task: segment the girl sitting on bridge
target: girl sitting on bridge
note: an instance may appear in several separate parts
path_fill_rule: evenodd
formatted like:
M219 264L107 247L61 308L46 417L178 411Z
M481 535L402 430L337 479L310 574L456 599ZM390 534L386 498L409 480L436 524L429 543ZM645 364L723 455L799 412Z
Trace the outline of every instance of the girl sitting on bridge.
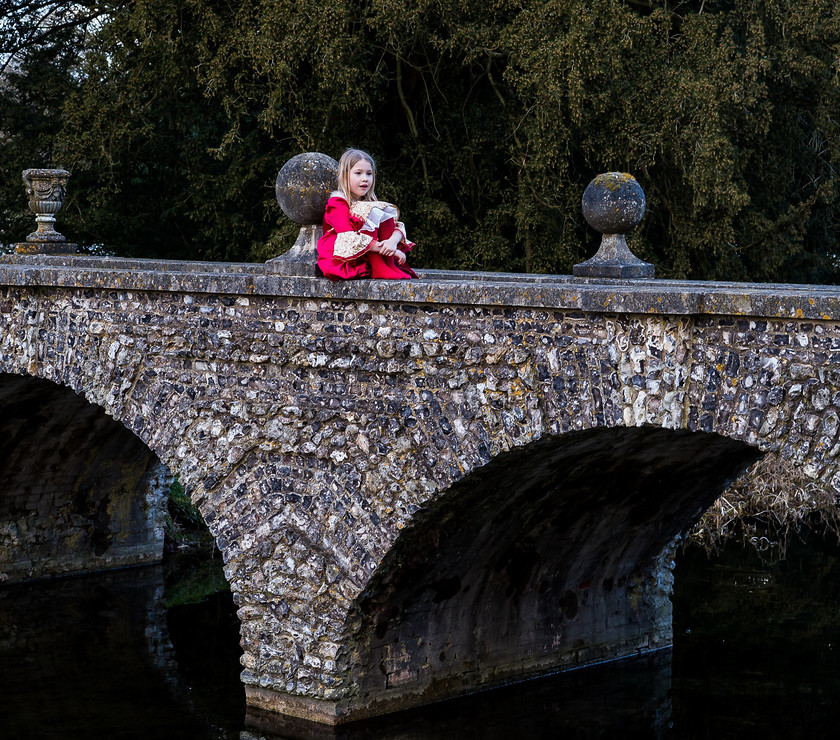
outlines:
M377 199L374 191L375 179L375 164L370 155L358 149L347 149L339 160L337 181L338 191L332 193L327 203L323 224L323 235L317 243L318 258L317 263L324 276L332 280L362 278L406 279L418 276L406 265L406 254L415 244L406 240L406 227L398 221L399 211L395 205Z

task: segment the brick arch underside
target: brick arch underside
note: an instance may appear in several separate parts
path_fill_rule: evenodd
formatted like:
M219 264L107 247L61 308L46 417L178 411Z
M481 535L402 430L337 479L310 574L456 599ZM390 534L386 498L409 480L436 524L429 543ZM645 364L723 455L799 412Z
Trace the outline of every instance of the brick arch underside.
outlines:
M98 406L53 381L0 372L0 512L0 570L6 582L97 570L160 561L163 547L162 525L169 475L154 453L137 437Z
M691 525L738 473L761 453L744 443L713 434L641 427L587 430L544 440L505 454L457 484L425 510L403 531L350 611L342 664L352 677L352 688L345 698L347 717L375 714L559 669L670 645L670 571L661 554L674 537Z

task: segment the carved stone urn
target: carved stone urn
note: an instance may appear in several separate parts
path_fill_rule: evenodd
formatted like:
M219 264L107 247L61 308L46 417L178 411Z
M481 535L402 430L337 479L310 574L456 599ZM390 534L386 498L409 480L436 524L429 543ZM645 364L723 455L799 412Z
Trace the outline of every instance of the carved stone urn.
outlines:
M77 252L76 245L67 243L66 238L55 230L55 214L61 209L65 194L65 190L70 173L60 169L29 169L23 172L23 180L26 190L30 210L36 214L37 229L26 237L26 242L15 244L15 252L26 254L64 254Z

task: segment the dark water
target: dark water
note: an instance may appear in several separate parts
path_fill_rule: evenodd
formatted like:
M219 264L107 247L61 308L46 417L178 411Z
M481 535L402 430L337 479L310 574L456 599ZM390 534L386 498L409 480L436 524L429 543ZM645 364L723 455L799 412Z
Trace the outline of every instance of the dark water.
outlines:
M823 537L812 535L790 542L784 559L773 549L760 555L754 549L731 546L719 556L709 559L702 552L688 551L678 560L674 626L675 644L672 659L673 737L710 738L840 738L840 550L835 536Z
M279 737L371 739L508 738L836 738L840 727L840 552L835 541L812 536L791 543L783 560L775 550L761 554L734 544L713 558L696 549L679 554L676 576L673 651L527 683L332 731L261 726L264 717L246 713L239 673L238 625L228 592L221 592L188 605L190 584L165 576L159 567L0 589L0 738L236 738Z

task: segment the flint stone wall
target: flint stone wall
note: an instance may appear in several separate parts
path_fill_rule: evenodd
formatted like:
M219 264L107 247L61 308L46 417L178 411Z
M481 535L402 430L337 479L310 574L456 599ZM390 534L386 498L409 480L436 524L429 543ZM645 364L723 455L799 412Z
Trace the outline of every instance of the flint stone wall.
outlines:
M280 267L13 256L0 265L0 372L32 376L65 386L125 425L187 484L221 550L242 623L243 678L251 705L332 723L393 709L548 670L660 647L670 642L668 543L708 506L729 478L761 452L781 454L839 493L840 335L840 293L833 288L618 281L598 282L553 276L515 276L427 272L420 281L335 283L276 272ZM498 602L507 629L483 639ZM542 525L555 520L564 545ZM639 471L661 471L655 476L628 482ZM590 549L579 564L568 563L584 546ZM475 494L483 470L483 483L493 495ZM487 548L469 549L470 540L489 543ZM585 465L598 452L598 467Z

